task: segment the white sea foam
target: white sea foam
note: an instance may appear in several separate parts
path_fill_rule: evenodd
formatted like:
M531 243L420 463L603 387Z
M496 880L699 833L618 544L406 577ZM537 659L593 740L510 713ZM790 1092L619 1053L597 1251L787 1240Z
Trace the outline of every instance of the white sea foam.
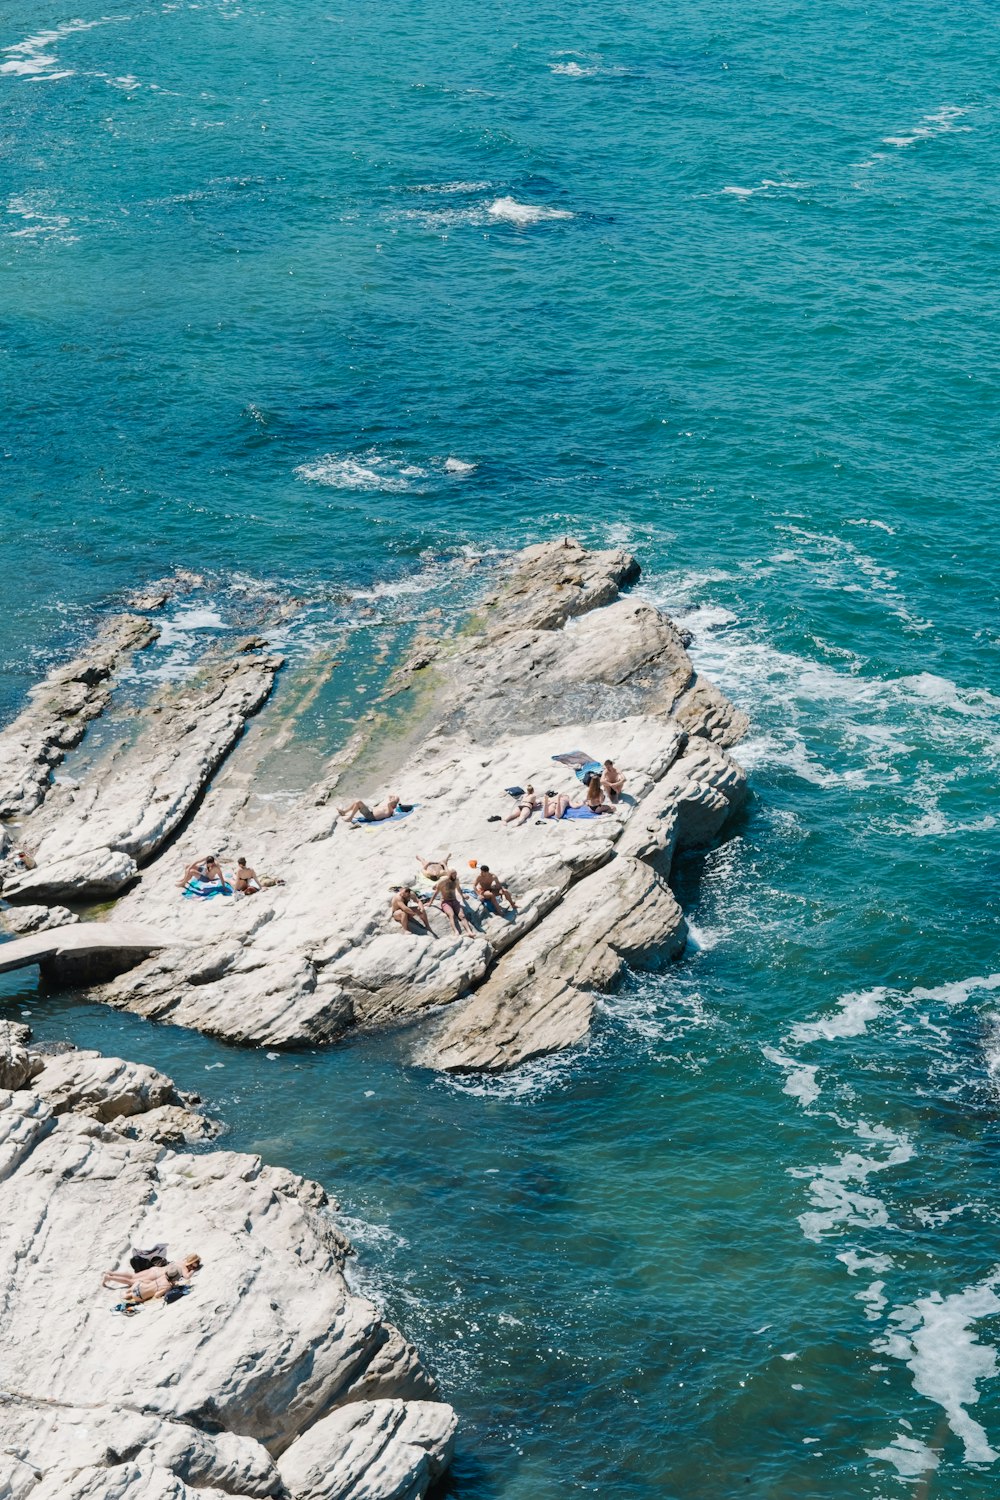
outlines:
M778 190L803 190L811 185L805 182L789 180L762 179L759 184L753 187L747 187L736 185L727 185L722 188L720 192L743 199L747 199L762 193L766 194Z
M903 1361L912 1372L914 1389L944 1409L950 1428L964 1442L966 1462L993 1463L1000 1455L991 1444L984 1427L970 1416L966 1408L979 1403L979 1381L994 1378L1000 1370L996 1349L979 1341L974 1325L980 1319L1000 1314L1000 1296L996 1295L1000 1272L996 1269L984 1281L947 1297L936 1291L896 1309L889 1315L890 1331L872 1346L879 1352Z
M492 219L510 223L518 227L527 227L544 221L573 219L574 215L568 210L542 205L525 204L517 201L511 196L503 196L495 199L487 206L487 212Z
M846 1152L833 1163L815 1170L808 1184L812 1210L797 1216L804 1237L820 1244L830 1232L846 1225L868 1229L890 1227L889 1210L880 1198L864 1190L871 1176L908 1161L915 1154L912 1142L905 1133L892 1131L883 1126L870 1126L861 1120L855 1129L861 1139L888 1147L887 1156L880 1158L853 1151ZM806 1178L810 1173L792 1168L789 1175Z
M59 58L50 48L72 34L92 29L107 23L109 18L88 21L79 19L67 22L48 30L36 33L20 42L0 49L0 54L8 60L0 64L0 74L14 75L23 77L55 79L73 76L74 69L59 69Z
M901 150L920 142L953 132L969 132L972 127L955 123L965 115L967 110L954 106L946 105L931 113L924 115L916 126L911 127L906 134L882 137L882 143Z
M896 535L896 530L887 523L877 519L860 518L858 519L848 520L846 524L854 526L863 526L881 530L889 535Z
M936 1469L940 1461L938 1455L924 1443L911 1436L899 1434L885 1448L865 1450L869 1457L880 1459L892 1465L901 1479L915 1480Z
M305 481L337 489L360 491L402 492L411 488L411 479L426 477L427 470L371 450L362 455L330 453L296 467L293 473Z
M20 219L22 227L9 231L9 238L38 239L44 236L50 236L64 243L74 243L78 237L65 233L72 225L68 216L50 211L50 207L41 195L16 194L11 196L6 202L6 213Z
M471 474L476 471L477 466L475 463L464 461L450 455L444 462L443 466L446 473L452 474L458 476L465 476Z
M869 991L846 994L839 1002L837 1012L810 1022L799 1023L792 1028L789 1039L798 1046L819 1039L832 1040L860 1035L866 1031L869 1022L879 1015L889 991L884 987L877 987Z
M875 1280L867 1287L855 1293L855 1299L863 1304L865 1308L865 1318L869 1321L878 1321L887 1303L887 1299L884 1294L885 1284L884 1280Z
M839 1253L836 1258L846 1266L849 1275L856 1275L860 1270L882 1272L890 1270L894 1263L890 1257L880 1254L862 1254L853 1250L848 1250Z
M594 77L598 71L597 66L584 66L572 60L567 62L552 63L548 65L553 74L576 78Z
M808 1108L820 1095L821 1090L817 1081L818 1065L806 1065L772 1047L764 1046L761 1050L766 1059L786 1071L786 1079L783 1092L797 1099L804 1108Z

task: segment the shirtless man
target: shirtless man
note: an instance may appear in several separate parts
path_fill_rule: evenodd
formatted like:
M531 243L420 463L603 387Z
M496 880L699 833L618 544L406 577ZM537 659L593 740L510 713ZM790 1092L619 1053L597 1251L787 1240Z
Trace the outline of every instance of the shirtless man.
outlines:
M440 860L425 861L419 854L415 856L417 861L420 866L425 877L431 880L437 880L446 874L451 856L450 852Z
M457 873L454 869L450 869L435 883L435 892L441 909L447 917L455 936L461 936L459 922L463 925L468 936L474 937L475 933L466 913Z
M540 805L535 795L533 786L529 784L518 800L514 810L502 820L506 823L514 822L515 826L520 826L529 821L533 813L539 809Z
M506 900L513 915L517 915L517 908L507 887L490 869L488 865L482 864L479 868L474 885L475 892L483 906L492 909L496 915L503 915L503 909L500 904L501 898Z
M261 888L259 879L254 869L248 866L244 856L238 857L234 886L235 893L248 896L259 892Z
M392 818L400 802L400 798L396 795L390 795L386 801L372 809L362 799L357 799L345 808L338 808L339 815L350 823L358 816L364 822L373 822L382 821Z
M625 784L625 779L610 759L605 759L600 779L600 785L611 803L615 804L620 800Z
M222 870L214 854L209 854L194 861L187 866L178 885L182 887L187 885L192 879L197 878L205 882L214 881L225 884Z
M403 886L393 896L390 907L391 918L398 922L403 932L409 934L413 931L413 924L418 921L432 938L435 935L430 925L425 905L409 886Z

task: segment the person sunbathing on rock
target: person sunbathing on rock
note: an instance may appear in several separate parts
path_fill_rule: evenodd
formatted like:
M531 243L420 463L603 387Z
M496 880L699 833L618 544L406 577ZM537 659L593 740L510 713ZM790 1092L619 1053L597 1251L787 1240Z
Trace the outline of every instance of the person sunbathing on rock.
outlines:
M418 863L421 867L424 876L430 880L437 880L446 874L451 856L450 852L440 860L425 861L419 854L415 856Z
M261 885L255 870L247 864L245 857L239 856L237 862L237 866L234 884L234 890L235 894L247 896L257 893L261 890Z
M533 786L529 784L519 797L515 809L503 819L505 823L513 823L517 826L521 826L530 820L533 813L539 809L540 804L535 795Z
M617 803L621 798L626 780L610 759L606 759L603 764L600 780L601 787L612 804Z
M187 1283L194 1272L201 1268L200 1255L190 1254L177 1261L161 1267L152 1267L139 1272L105 1272L101 1283L103 1287L124 1286L128 1288L119 1309L129 1314L145 1302L165 1297L173 1290L180 1289Z
M382 821L392 818L400 804L400 798L396 795L390 795L386 801L372 809L363 800L357 799L345 808L338 808L339 815L349 822L353 822L356 818L363 822L373 822Z
M441 909L448 919L455 936L461 936L460 922L469 936L474 938L475 934L466 912L457 873L454 869L450 869L435 883L435 892Z
M501 899L506 901L512 914L516 916L517 908L507 887L490 869L488 865L482 864L479 868L474 885L474 890L482 905L499 916L504 915L504 908L500 905Z
M425 905L409 886L403 886L393 896L390 907L391 918L400 925L403 932L409 934L413 931L413 924L421 925L431 937L435 936L430 924Z

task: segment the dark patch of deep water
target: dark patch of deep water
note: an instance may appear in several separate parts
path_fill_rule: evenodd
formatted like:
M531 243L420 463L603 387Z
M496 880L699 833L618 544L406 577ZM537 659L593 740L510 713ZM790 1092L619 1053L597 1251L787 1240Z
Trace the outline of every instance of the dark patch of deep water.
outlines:
M718 849L685 859L678 879L700 946L666 975L637 980L608 1002L590 1048L499 1082L452 1083L409 1068L404 1038L269 1060L7 979L0 992L38 1031L159 1063L225 1117L231 1143L321 1178L342 1200L359 1248L357 1274L423 1348L464 1418L452 1493L470 1497L803 1495L992 1495L1000 1427L998 1407L996 789L1000 721L994 505L997 144L992 11L893 5L548 7L330 6L226 0L61 13L31 0L2 23L0 88L9 121L0 230L4 610L0 614L0 713L12 714L31 681L126 587L182 563L208 573L208 595L177 609L152 670L179 671L205 633L234 624L271 587L310 598L283 641L296 665L333 650L344 661L303 726L288 781L308 774L428 606L455 607L447 554L515 545L565 530L640 551L649 593L695 629L700 665L752 713L753 806Z

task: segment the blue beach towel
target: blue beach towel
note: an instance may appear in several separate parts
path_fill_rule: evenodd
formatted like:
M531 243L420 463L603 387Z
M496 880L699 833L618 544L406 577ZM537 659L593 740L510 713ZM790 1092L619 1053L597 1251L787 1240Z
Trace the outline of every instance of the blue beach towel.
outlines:
M587 807L574 807L570 806L564 813L562 817L572 819L592 819L601 816L601 814L596 813Z
M601 771L602 765L586 752L576 750L552 756L552 760L574 769L577 778L583 783L589 774Z
M216 896L230 896L233 892L232 887L224 882L206 881L193 877L184 888L182 894L185 899L209 900Z
M385 818L378 820L370 820L357 815L352 819L352 826L376 827L388 823L399 821L409 816L416 809L419 804L412 804L404 811L397 808L390 818Z

